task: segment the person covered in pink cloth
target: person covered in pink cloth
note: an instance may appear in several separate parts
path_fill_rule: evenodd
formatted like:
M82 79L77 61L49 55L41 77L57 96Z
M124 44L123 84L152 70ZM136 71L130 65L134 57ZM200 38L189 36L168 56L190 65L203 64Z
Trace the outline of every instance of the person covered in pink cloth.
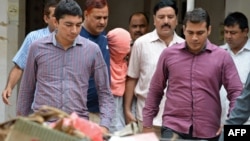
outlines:
M127 71L127 67L128 63L126 58L130 51L130 44L132 39L128 31L122 28L115 28L108 32L107 36L108 40L108 44L110 51L110 62L111 82L111 91L114 96L115 102L115 112L114 116L112 120L112 123L110 127L110 132L113 133L122 129L125 127L125 121L123 111L123 97L125 90L125 84Z

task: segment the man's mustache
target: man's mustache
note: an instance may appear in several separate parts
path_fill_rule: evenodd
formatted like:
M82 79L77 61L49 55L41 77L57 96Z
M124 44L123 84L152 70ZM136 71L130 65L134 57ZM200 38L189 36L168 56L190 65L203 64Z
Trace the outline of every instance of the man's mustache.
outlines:
M135 32L135 35L143 35L143 33L141 32Z
M167 24L162 25L161 28L162 28L166 27L171 28L171 25L170 25L166 23Z

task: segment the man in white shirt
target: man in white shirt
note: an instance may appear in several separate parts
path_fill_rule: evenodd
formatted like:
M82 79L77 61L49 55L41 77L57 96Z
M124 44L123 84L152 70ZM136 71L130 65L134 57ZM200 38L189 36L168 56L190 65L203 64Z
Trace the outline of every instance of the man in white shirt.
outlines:
M234 12L232 13L231 13L225 18L224 23L224 37L226 42L227 43L223 45L219 47L221 47L228 51L229 53L232 57L236 66L242 83L244 88L248 74L250 71L250 40L248 37L249 28L248 25L248 20L246 16L243 13L239 12ZM222 112L221 121L223 125L225 121L225 119L227 119L228 109L228 101L226 97L226 92L223 86L221 89L221 94ZM244 124L250 124L250 120L249 120Z
M154 15L153 14L154 20L155 30L140 37L134 42L131 53L128 69L126 87L124 98L124 107L125 119L127 124L133 121L137 121L139 126L140 131L142 131L142 110L145 104L145 101L147 97L149 86L151 79L156 67L158 59L162 51L167 47L169 47L175 44L185 41L175 33L175 29L178 23L177 17L178 11L176 3L171 0L164 0L156 4L153 11ZM154 126L155 132L160 138L160 128L162 125L162 115L164 103L165 99L161 102L160 111L154 121ZM131 107L134 94L137 98L136 113L136 117L134 117L131 111Z

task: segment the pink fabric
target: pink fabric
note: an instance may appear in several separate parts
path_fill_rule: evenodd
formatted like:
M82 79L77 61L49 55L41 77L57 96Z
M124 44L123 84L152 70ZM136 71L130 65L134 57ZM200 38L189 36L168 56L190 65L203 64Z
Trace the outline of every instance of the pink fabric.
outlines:
M111 82L111 90L114 95L119 96L123 96L125 89L125 83L127 71L127 62L125 59L125 58L130 51L130 46L131 38L129 32L122 28L116 28L108 32L107 36L108 40L108 44L110 51L110 62Z

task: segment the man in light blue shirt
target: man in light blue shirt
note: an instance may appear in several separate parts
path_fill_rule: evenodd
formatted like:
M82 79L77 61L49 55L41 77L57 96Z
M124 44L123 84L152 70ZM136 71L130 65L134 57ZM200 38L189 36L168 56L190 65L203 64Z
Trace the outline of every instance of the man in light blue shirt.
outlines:
M44 28L37 30L33 31L28 34L23 42L21 47L15 56L12 61L15 64L9 74L8 80L5 88L3 92L2 93L2 98L4 103L6 104L10 104L8 98L11 96L13 88L14 88L17 83L20 79L22 75L24 69L26 65L27 56L30 45L32 42L38 39L46 36L53 32L55 28L54 23L54 12L55 8L59 1L60 0L47 0L46 4L44 8L44 17L43 17L46 24L48 24L48 26Z

